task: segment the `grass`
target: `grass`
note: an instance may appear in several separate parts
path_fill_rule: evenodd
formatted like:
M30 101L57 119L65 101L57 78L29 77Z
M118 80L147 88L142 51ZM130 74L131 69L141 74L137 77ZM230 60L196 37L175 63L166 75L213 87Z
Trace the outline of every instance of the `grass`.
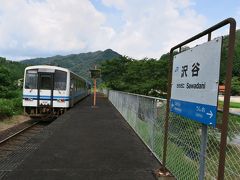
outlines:
M236 102L230 102L230 108L240 108L240 103ZM218 108L222 109L223 107L223 103L225 102L221 101L218 101Z
M8 117L10 117L14 115L18 115L22 114L23 110L22 105L22 96L20 91L19 91L14 98L8 99L4 98L0 98L0 120L4 119Z
M235 102L231 102L230 105L231 108L240 108L240 103Z

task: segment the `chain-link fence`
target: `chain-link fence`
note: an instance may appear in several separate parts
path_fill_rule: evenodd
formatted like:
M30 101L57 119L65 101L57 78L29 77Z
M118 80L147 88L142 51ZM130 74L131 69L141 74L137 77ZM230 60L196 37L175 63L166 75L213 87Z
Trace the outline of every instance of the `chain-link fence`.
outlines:
M159 159L160 161L162 158L164 137L163 134L163 127L165 112L166 101L162 99L158 98L154 98L137 95L126 93L114 91L109 91L109 99L131 126L139 136Z
M109 98L109 99L139 136L161 162L163 158L164 136L164 126L166 106L166 100L164 99L145 96L122 92L116 91L103 91ZM198 179L199 175L199 167L201 136L201 124L182 117L176 114L170 113L169 122L169 128L167 148L166 166L177 179L190 179L188 180ZM229 120L228 141L227 145L225 169L225 179L240 179L240 116L236 115L230 115ZM221 130L208 127L208 137L205 172L205 179L216 179L218 172L219 150ZM218 111L218 122L221 122L222 117L222 113Z

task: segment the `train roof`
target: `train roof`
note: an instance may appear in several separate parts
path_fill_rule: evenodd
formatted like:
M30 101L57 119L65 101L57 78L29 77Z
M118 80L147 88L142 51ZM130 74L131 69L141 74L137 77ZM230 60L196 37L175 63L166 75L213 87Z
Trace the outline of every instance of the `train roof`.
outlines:
M48 65L37 65L33 66L29 66L24 69L26 70L35 69L44 68L42 69L46 68L51 69L60 70L64 71L69 72L81 78L87 82L87 83L91 84L89 81L81 76L80 76L77 74L69 70L69 69L56 66Z
M66 71L71 72L69 69L56 66L46 65L36 65L34 66L30 66L26 67L25 71L26 70L33 69L41 69L39 68L47 69L45 68L49 69L52 69Z

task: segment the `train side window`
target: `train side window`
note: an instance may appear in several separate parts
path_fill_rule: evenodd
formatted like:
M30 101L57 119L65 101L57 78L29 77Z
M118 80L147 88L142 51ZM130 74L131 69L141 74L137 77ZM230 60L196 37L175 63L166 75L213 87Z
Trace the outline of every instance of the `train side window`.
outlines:
M67 72L62 71L58 70L55 71L54 82L54 89L57 90L66 90L67 73Z
M25 85L25 89L37 89L37 85L38 77L37 71L32 70L28 70L26 74Z
M74 83L72 78L71 83L70 87L72 91L74 87Z

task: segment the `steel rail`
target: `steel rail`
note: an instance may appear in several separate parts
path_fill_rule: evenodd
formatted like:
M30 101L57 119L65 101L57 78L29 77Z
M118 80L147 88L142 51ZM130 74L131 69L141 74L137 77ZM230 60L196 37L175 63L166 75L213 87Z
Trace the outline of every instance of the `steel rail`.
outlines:
M38 121L36 122L35 122L27 127L24 128L18 131L4 139L0 141L0 145L4 144L5 143L11 139L12 138L17 136L18 135L31 128L40 122Z

